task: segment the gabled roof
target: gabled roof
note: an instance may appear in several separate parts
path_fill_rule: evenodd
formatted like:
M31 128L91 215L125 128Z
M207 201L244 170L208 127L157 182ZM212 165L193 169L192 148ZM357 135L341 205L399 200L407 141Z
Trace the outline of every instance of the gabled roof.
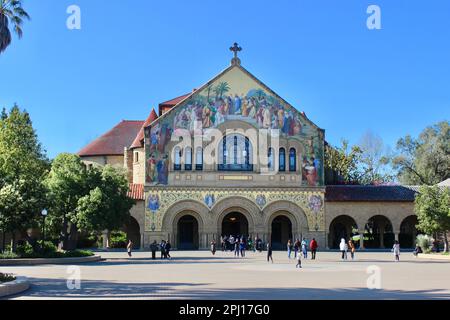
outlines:
M163 106L172 106L172 107L176 105L180 102L184 100L186 98L192 94L190 93L183 95L167 101L163 102L158 105Z
M144 123L138 133L131 145L130 147L131 149L143 147L144 135L144 128L149 125L157 119L159 117L158 116L153 108L149 116Z
M157 120L158 121L162 120L163 118L176 109L186 101L195 95L200 93L206 88L216 81L229 71L235 68L239 69L246 74L271 94L278 99L288 106L300 113L309 124L323 132L326 130L320 128L307 117L305 113L300 111L289 103L252 74L246 69L239 64L232 64L209 81L199 88L194 90L189 94L167 101L166 103L172 103L177 102L169 111L161 115ZM165 103L161 103L160 107L164 105Z
M135 121L123 120L112 129L95 140L78 152L78 155L84 157L89 156L124 155L124 147L128 147L133 141L145 122L143 121Z
M416 191L409 187L405 186L362 186L360 185L350 186L331 185L326 187L325 199L329 202L343 202L347 201L362 202L370 201L371 202L413 202L417 193Z

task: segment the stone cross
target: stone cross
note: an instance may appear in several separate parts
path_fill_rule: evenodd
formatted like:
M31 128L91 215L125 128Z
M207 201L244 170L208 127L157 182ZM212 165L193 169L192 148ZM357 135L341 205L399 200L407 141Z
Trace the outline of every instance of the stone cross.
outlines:
M238 46L238 43L234 43L234 44L231 48L230 46L230 51L234 52L234 58L232 60L232 65L240 65L240 59L238 57L238 52L242 51L242 48Z

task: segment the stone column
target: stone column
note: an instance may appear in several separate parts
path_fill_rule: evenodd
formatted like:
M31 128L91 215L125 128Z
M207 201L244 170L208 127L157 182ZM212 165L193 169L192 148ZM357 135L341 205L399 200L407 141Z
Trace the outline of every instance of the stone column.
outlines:
M379 236L380 244L380 248L385 248L384 243L384 233L385 229L384 228L380 228L380 238Z
M144 233L141 233L140 236L140 249L142 252L145 248L144 237Z
M365 250L364 243L364 236L365 230L359 230L360 242L360 250Z
M393 234L395 234L395 240L398 241L399 241L399 233L401 233L397 231Z

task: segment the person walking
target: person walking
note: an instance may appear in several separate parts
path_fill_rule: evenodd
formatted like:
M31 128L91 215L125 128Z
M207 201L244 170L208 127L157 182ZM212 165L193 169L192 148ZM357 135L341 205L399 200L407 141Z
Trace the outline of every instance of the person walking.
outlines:
M167 241L165 245L165 258L171 259L170 253L171 247L171 245L169 241Z
M129 257L132 257L132 251L133 243L130 239L127 245L127 252Z
M291 259L292 244L290 238L287 243L287 250L288 258Z
M295 243L294 244L294 258L297 258L297 255L301 253L299 252L300 250L301 244L299 239L296 239Z
M296 268L302 268L301 261L301 256L303 256L299 253L296 258L297 258L297 261Z
M356 248L354 243L352 239L351 238L348 242L348 249L349 249L352 261L354 260Z
M160 244L161 259L165 259L166 258L165 249L165 242L163 239Z
M304 260L305 259L307 259L308 251L308 247L306 238L303 238L302 242L301 243L302 252Z
M339 247L341 254L341 260L347 260L347 246L346 242L344 238L341 238L341 241Z
M318 246L318 244L314 237L310 243L310 247L312 258L312 260L315 260L316 258L316 254Z
M156 241L156 239L150 246L150 247L152 254L152 260L155 260L156 258L156 252L158 249L158 245Z
M214 239L211 243L211 252L213 256L215 255L216 251L216 243Z
M224 252L226 248L226 237L223 237L222 235L221 240L221 246L222 252Z
M267 244L267 261L268 263L270 259L271 263L273 263L272 251L272 247L270 242L268 243Z
M240 253L242 258L246 257L245 256L245 254L246 244L244 240L241 240L240 245Z
M392 252L393 252L395 257L395 261L398 262L400 261L400 246L399 241L396 240L393 246Z
M238 258L239 258L240 250L240 243L237 239L234 244L234 256Z

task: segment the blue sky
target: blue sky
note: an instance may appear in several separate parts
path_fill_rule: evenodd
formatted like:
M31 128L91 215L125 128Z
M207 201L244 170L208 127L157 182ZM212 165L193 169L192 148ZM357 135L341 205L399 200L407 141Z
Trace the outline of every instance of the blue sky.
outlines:
M188 92L206 82L229 65L231 54L228 49L235 40L245 49L241 55L242 65L326 131L326 140L337 145L344 136L355 144L368 129L381 136L386 144L394 147L398 138L407 134L417 135L425 126L450 118L450 0L340 0L226 0L169 0L165 1L143 0L128 1L102 0L24 0L24 6L33 19L24 26L24 38L19 41L15 38L12 45L0 58L0 106L11 107L14 102L29 111L40 139L51 157L61 152L75 152L122 120L145 119L152 108L164 101ZM382 13L382 30L367 30L367 7L371 4L379 5ZM79 5L82 15L81 30L66 29L67 7L73 4Z

